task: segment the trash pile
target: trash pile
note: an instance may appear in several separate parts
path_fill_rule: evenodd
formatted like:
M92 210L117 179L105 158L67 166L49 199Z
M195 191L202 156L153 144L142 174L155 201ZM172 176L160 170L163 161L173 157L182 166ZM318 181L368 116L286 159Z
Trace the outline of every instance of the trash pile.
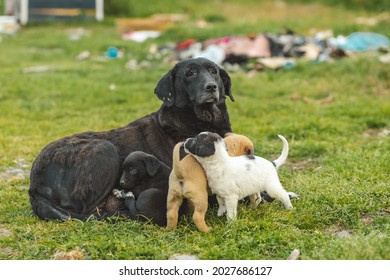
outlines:
M228 72L245 71L252 73L267 69L275 70L292 68L301 60L316 62L323 62L341 58L364 52L380 51L379 62L390 64L390 40L385 36L377 33L367 32L355 32L345 36L339 35L335 37L331 29L313 33L311 37L306 37L285 27L279 34L267 33L251 33L243 35L231 35L218 38L212 38L202 41L191 38L178 43L167 43L159 46L155 41L150 45L148 53L143 61L138 61L129 54L124 54L125 50L114 46L109 46L104 54L94 57L89 50L82 50L75 58L78 62L92 58L93 60L103 62L127 57L128 61L125 65L126 69L134 71L150 67L154 63L171 63L190 58L205 57L224 67ZM178 14L156 14L148 18L125 18L116 20L116 30L124 41L131 41L135 43L144 43L164 35L164 31L189 19L186 15ZM18 29L17 23L9 17L0 17L0 33L14 35ZM69 40L76 41L91 35L90 31L84 28L74 28L66 30ZM384 13L376 18L359 18L359 22L367 22L371 25L390 18L389 13ZM23 73L33 73L51 71L51 67L45 66L25 68ZM198 24L198 28L205 28L201 26L208 23Z
M308 38L301 35L289 29L285 28L280 34L262 34L252 33L244 35L234 35L200 41L191 38L177 44L168 44L161 47L153 45L150 49L147 61L138 62L133 59L126 64L126 68L133 70L144 68L139 65L150 65L151 59L165 57L164 62L177 61L189 58L205 57L224 67L229 71L233 72L238 70L255 71L267 69L293 68L296 64L298 59L303 59L315 62L321 62L345 57L357 52L382 50L386 53L390 52L390 42L388 38L380 34L365 32L357 32L345 37L340 35L335 37L331 30L320 31ZM116 28L124 40L142 43L150 39L161 37L164 31L178 23L188 20L187 16L180 14L156 14L148 18L116 19ZM375 22L388 19L388 14L383 13ZM386 63L390 58L381 56L380 61ZM369 19L359 18L361 22Z
M356 52L383 50L385 52L389 52L390 41L387 37L380 34L365 32L355 32L346 37L341 36L334 37L333 32L329 30L320 32L309 38L307 38L287 29L280 34L252 34L211 39L201 42L191 39L178 44L175 48L176 60L182 60L188 58L205 57L220 65L224 65L227 69L232 71L243 68L247 70L261 70L265 68L273 69L286 68L292 68L296 63L297 59L305 59L309 61L321 62L344 57Z
M326 30L316 33L309 38L286 28L280 34L263 33L252 33L244 35L234 35L217 38L211 38L204 41L200 41L191 38L177 44L167 44L163 46L152 45L146 61L138 62L133 59L126 64L126 69L135 70L148 66L153 59L164 58L164 63L183 60L188 58L205 57L222 66L230 72L242 70L247 71L260 71L266 69L294 68L300 58L312 62L322 62L346 57L360 52L373 51L381 51L385 53L378 59L383 63L390 63L390 39L383 35L369 32L355 32L347 36L338 35L336 38L331 30ZM163 30L131 30L135 23L127 21L127 31L122 33L122 39L140 43L163 35ZM140 25L138 19L135 24ZM122 22L121 28L124 30Z

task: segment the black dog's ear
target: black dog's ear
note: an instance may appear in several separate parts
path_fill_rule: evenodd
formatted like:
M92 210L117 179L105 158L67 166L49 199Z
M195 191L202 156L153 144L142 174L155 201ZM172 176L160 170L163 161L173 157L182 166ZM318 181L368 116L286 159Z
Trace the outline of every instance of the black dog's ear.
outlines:
M154 91L155 95L161 100L169 107L173 105L174 103L174 98L175 94L174 90L174 86L176 71L176 66L164 75L158 83Z
M220 76L222 80L224 87L225 91L225 95L228 95L233 102L235 101L231 91L231 80L228 74L224 69L220 68Z
M143 159L145 167L146 170L149 176L154 177L161 165L161 163L158 159L153 156L148 156Z

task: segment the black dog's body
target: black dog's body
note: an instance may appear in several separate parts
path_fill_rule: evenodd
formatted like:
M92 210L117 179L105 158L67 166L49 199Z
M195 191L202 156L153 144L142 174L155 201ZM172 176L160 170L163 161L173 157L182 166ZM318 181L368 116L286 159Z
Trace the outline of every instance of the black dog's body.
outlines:
M160 80L155 90L155 94L164 102L158 111L132 122L125 126L117 129L101 132L86 132L67 137L51 143L42 150L35 160L31 169L29 194L32 207L35 214L44 219L57 219L66 220L72 217L80 219L84 219L92 214L96 214L98 206L103 204L114 188L119 185L122 161L133 151L141 151L152 154L165 164L171 167L173 147L176 143L204 131L216 132L221 135L231 131L229 118L225 103L226 95L233 99L230 90L230 79L226 72L207 59L193 59L179 63Z

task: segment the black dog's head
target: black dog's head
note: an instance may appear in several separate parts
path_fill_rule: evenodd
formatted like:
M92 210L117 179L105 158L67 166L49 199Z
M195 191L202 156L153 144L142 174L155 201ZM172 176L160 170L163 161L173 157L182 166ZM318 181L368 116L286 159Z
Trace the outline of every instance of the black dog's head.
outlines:
M162 164L155 156L139 151L135 151L128 155L124 161L122 166L123 170L120 180L120 184L122 188L130 191L134 188L140 184L140 182L146 178L154 177Z
M176 64L174 68L167 73L158 83L154 92L164 103L164 105L169 107L174 106L178 108L184 108L193 107L196 114L199 119L205 121L210 122L212 118L220 113L217 105L225 102L226 96L229 96L232 101L234 101L231 91L231 81L229 76L226 71L220 68L210 60L203 58L195 58L182 61Z
M223 138L222 137L215 133L207 132L203 132L192 138L188 138L185 142L184 145L185 151L197 156L202 157L207 157L215 154L216 150L215 142L223 142Z

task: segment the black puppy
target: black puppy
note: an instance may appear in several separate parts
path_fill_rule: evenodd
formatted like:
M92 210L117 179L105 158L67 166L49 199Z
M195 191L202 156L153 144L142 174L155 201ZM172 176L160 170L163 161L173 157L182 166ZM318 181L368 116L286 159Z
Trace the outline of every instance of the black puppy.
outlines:
M227 132L231 132L231 127L225 101L227 95L233 101L230 78L225 71L209 60L202 58L184 60L175 65L157 84L155 93L163 102L159 110L135 121L123 127L103 132L85 132L60 139L49 144L40 152L34 161L30 176L30 185L29 194L33 212L38 216L44 219L57 219L66 220L71 217L80 219L84 219L95 213L98 206L104 204L112 191L119 183L122 162L132 151L142 151L154 155L161 161L171 167L172 162L172 152L175 144L204 131L209 131L217 133L222 136ZM165 215L166 207L160 209Z
M114 189L113 194L107 201L105 207L105 212L128 217L134 220L146 220L151 221L161 226L166 226L166 214L164 209L166 209L168 186L168 178L171 171L171 168L152 155L139 151L135 151L128 156L123 163L123 170L120 181L121 190Z

